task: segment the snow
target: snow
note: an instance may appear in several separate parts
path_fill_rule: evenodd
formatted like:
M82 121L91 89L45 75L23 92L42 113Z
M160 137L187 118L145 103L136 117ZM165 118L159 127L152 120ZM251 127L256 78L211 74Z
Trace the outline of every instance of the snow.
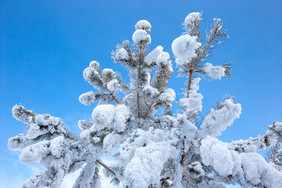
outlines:
M136 30L141 29L141 30L150 31L151 27L151 24L146 20L141 20L137 22L135 26L135 28Z
M265 134L265 141L267 146L270 147L268 146L272 147L277 143L278 139L276 133L271 130L267 130Z
M99 73L95 70L91 69L93 68L88 67L84 70L83 75L85 79L85 80L90 82L92 77L95 75L99 75Z
M203 178L205 175L205 171L204 171L202 166L200 162L196 161L188 165L188 169L192 175L193 178L198 179Z
M104 138L103 143L103 148L105 153L110 156L114 150L114 149L117 143L118 144L120 142L122 137L120 136L122 135L112 133L110 134L109 134Z
M273 129L280 134L282 134L282 122L274 122L274 124L269 126L270 129Z
M95 163L93 162L89 162L84 166L82 170L73 187L77 188L84 187L82 188L95 187L100 188L101 183L98 174L94 174L97 172L98 168L97 168ZM93 156L93 160L95 159Z
M112 69L106 68L107 69L103 69L102 73L102 77L105 82L110 82L114 77L115 79L115 73Z
M92 61L89 63L89 67L91 70L95 70L95 71L99 70L99 63L96 61Z
M186 35L182 35L174 40L172 43L172 50L176 58L177 67L178 66L182 66L187 63L193 58L197 55L195 51L200 47L201 47L201 43L199 42L197 42L197 37L195 36L191 36L187 34Z
M195 124L195 123L192 122L188 119L186 114L178 114L177 119L179 122L183 122L182 131L183 135L185 135L188 141L195 141L197 137L198 129Z
M134 137L133 136L134 140L131 140L132 138L127 139L120 147L118 151L118 160L123 163L127 164L125 170L125 178L122 185L127 185L130 187L142 188L147 186L152 183L159 183L160 177L160 173L162 169L164 164L168 158L172 157L176 157L177 153L176 148L172 146L177 142L176 136L172 130L172 132L156 129L150 128L147 132L140 129L138 129L133 133Z
M159 99L162 103L163 103L169 108L171 108L172 107L172 103L175 99L175 93L174 96L171 90L165 90L164 92L160 94Z
M145 96L149 96L153 98L154 98L159 95L160 92L155 88L149 85L146 85L143 89L143 94L144 92Z
M85 104L83 105L88 105L97 101L98 99L96 98L96 94L94 92L90 91L90 92L85 93L79 96L79 99L80 103Z
M115 130L119 132L123 132L126 128L126 123L130 116L130 113L127 106L123 105L123 104L115 106L113 105L108 104L106 105L98 105L93 111L92 115L92 119L96 121L96 126L98 129L102 129L106 127L110 127L115 129ZM112 124L115 120L115 124L114 125Z
M208 181L202 181L202 182L198 184L198 188L226 188L226 184L221 182L219 182L215 180L212 180Z
M36 115L35 119L35 123L39 125L50 125L54 126L59 125L63 122L62 121L61 119L56 117L52 117L51 115L47 114L39 114L37 115Z
M134 156L131 161L130 161L126 167L125 171L125 175L126 179L124 183L126 185L130 185L130 187L134 186L136 188L142 188L146 187L151 184L159 184L161 178L160 177L160 173L163 168L164 163L168 160L169 157L171 157L171 152L174 151L170 145L168 143L164 142L159 142L157 143L150 143L145 147L138 148L135 152Z
M188 27L194 24L192 23L196 20L202 20L201 16L203 15L199 12L193 12L189 14L188 14L186 18L185 19L184 24L183 22L184 26Z
M102 128L106 127L112 123L114 119L115 106L113 105L108 104L106 105L99 105L93 110L92 115L92 119L96 121L96 124L99 128L104 129Z
M158 57L156 62L158 67L158 73L161 74L173 73L172 63L170 62L172 62L170 56L167 52L161 52ZM167 75L166 78L168 78Z
M174 100L176 97L175 91L171 88L166 88L164 91L164 93L168 93Z
M78 125L81 131L82 130L83 131L90 128L93 124L93 122L88 122L84 120L79 120L78 123Z
M161 129L162 127L164 130L178 127L178 123L176 119L173 117L169 115L163 115L165 116L162 116L159 118L160 122Z
M90 140L90 130L88 129L83 130L80 134L80 138L82 141L86 141Z
M39 114L35 116L35 120L28 125L27 128L26 133L27 131L26 138L29 139L34 139L49 132L53 134L53 133L57 133L64 132L63 128L62 127L62 121L60 118L54 117L48 114Z
M23 106L19 105L14 105L16 106L13 106L12 110L12 114L14 118L20 121L26 121L24 122L28 123L32 122L33 118L33 112L30 110L26 110Z
M173 184L174 184L173 188L175 187L176 188L184 188L182 185L181 181L182 182L183 175L182 177L183 170L183 166L182 165L178 165L176 169L175 175L175 179Z
M111 81L107 83L107 89L113 92L114 91L118 91L121 87L121 86L118 81L117 79L115 79L111 80Z
M232 149L238 152L247 152L245 153L251 152L255 152L259 150L265 149L267 147L272 147L277 143L278 137L277 139L277 134L271 130L267 130L264 136L259 136L255 138L250 137L249 139L245 140L232 141L229 146L229 149Z
M160 46L158 46L154 49L146 56L144 61L145 61L146 64L150 65L155 62L157 62L158 57L163 51L163 47L159 45Z
M13 151L16 151L24 149L25 147L33 143L33 141L29 140L24 134L20 134L16 136L9 139L8 142L8 148Z
M138 29L133 33L132 38L133 42L136 44L140 44L142 42L150 43L151 41L151 36L144 30Z
M165 130L157 129L150 128L148 131L143 131L145 130L138 129L132 133L133 138L128 138L126 141L121 144L119 149L118 150L118 160L124 164L127 164L134 156L135 151L136 149L147 145L148 143L153 142L161 142L165 140L166 140L172 143L176 142L177 138L175 138L175 133L172 128L170 132Z
M175 58L175 62L178 67L180 67L188 64L190 62L188 60L181 58Z
M46 157L47 155L50 151L49 147L50 143L50 141L41 141L41 142L28 146L22 150L22 151L19 157L20 161L21 161L24 163L41 162L42 158Z
M195 112L193 111L198 112L202 110L202 104L201 106L202 101L201 101L203 97L202 95L197 93L193 97L191 96L188 98L184 98L180 99L179 104L185 108L185 111L193 112Z
M244 187L249 187L250 183L255 187L261 186L268 187L274 187L272 188L280 187L282 179L282 174L265 161L265 159L260 155L256 153L241 153L239 154L236 152L228 149L228 144L220 141L218 139L208 136L201 141L200 154L202 158L203 163L208 166L212 166L216 171L216 172L225 177L229 175L237 176Z
M28 179L23 183L22 188L34 188L39 187L37 186L41 184L40 183L41 177L39 176L38 178L34 177L33 177L29 179Z
M27 131L26 138L29 139L33 139L37 138L37 137L45 134L49 132L48 127L42 129L40 126L34 123L32 123L28 126Z
M214 66L210 63L205 63L202 69L202 70L209 78L214 79L220 79L225 76L225 68L221 66Z
M51 153L54 157L59 158L63 156L65 154L66 144L65 140L63 136L59 136L55 138L51 141L50 148Z
M83 94L79 97L79 101L86 105L101 99L99 104L93 109L92 116L93 121L79 120L78 125L81 130L80 136L75 135L65 128L61 119L47 114L37 114L19 105L15 105L12 110L13 117L27 124L25 134L20 134L7 140L9 149L21 152L19 159L25 163L37 162L44 166L44 170L26 181L23 186L28 188L45 187L59 187L65 175L70 172L74 172L79 169L79 174L72 178L76 180L73 187L101 187L99 168L96 161L103 154L114 155L117 162L114 166L105 163L116 172L116 176L124 187L144 188L151 184L155 187L160 187L160 178L169 177L169 186L174 188L189 187L209 188L220 187L225 187L230 183L237 183L244 187L267 187L274 188L281 187L282 174L274 163L278 160L276 155L270 163L256 152L267 147L276 146L277 156L282 150L282 140L278 135L282 135L282 123L274 122L263 136L225 143L216 138L241 115L241 105L234 103L233 98L224 99L216 108L211 110L199 126L199 113L202 109L202 95L198 93L200 77L192 77L188 98L185 96L178 101L183 111L172 115L169 111L176 96L174 90L166 86L173 70L170 56L167 52L163 52L163 46L158 46L145 57L147 46L151 39L149 34L151 27L150 23L144 19L135 24L136 30L132 37L135 44L132 49L129 41L117 46L117 50L113 53L115 62L119 58L129 71L131 87L126 91L125 96L120 102L111 101L112 97L108 92L114 93L124 86L122 82L112 69L100 70L98 61L91 61L88 67L83 72L84 78L99 91L95 93L91 91ZM196 51L201 45L197 37L188 35L190 29L196 26L201 19L201 13L196 12L190 14L186 17L184 25L188 32L174 40L172 44L172 49L176 59L176 64L185 72L189 62L197 55ZM194 69L200 76L204 74L212 79L219 79L225 75L225 68L221 66L214 66L209 62ZM136 62L140 58L140 69L136 68ZM185 153L184 166L181 162ZM151 80L151 72L156 74ZM151 111L147 112L149 105ZM121 99L124 95L118 95ZM118 152L114 152L116 146Z
M184 107L184 110L187 116L191 116L190 115L194 116L194 115L202 110L202 102L203 96L199 93L196 92L199 90L199 83L201 79L202 78L196 77L191 82L191 84L189 94L189 98L185 97L181 99L180 98L179 104Z
M161 65L162 64L166 66L171 66L171 62L169 53L165 52L164 52L160 53L160 54L157 59L157 65Z
M201 141L200 152L201 157L203 162L206 166L212 166L219 174L223 176L227 176L232 174L233 170L237 164L234 164L235 161L233 161L232 153L233 152L228 149L228 145L218 140L218 139L207 136L206 138Z
M121 48L117 50L115 57L116 60L119 61L125 60L129 60L129 56L127 51L123 48Z
M124 132L124 131L126 128L126 123L130 117L130 112L127 106L123 104L119 105L118 104L115 108L115 112L114 116L115 122L114 129L118 132Z
M126 164L133 158L135 150L140 147L144 145L145 144L147 139L145 133L144 135L144 131L140 129L138 129L132 134L134 134L133 141L132 140L128 138L126 141L121 144L119 149L118 150L118 154L119 156L118 160L124 164Z
M216 137L222 134L220 133L225 130L228 126L232 125L234 120L239 117L240 114L242 109L240 104L236 104L234 103L232 98L228 99L227 99L220 103L219 108L215 110L216 109L211 109L209 114L206 117L203 122L201 126L201 131L203 135L203 136L208 135L215 137Z
M80 174L82 170L82 168L79 169L72 173L67 174L64 179L60 188L69 188L73 187L74 184L76 180ZM104 167L100 166L99 171L100 178L101 184L101 188L120 188L123 186L116 186L110 183L111 179L106 177L103 173ZM100 158L105 164L112 165L112 162L114 165L114 162L112 158L110 158L102 156L102 158ZM17 187L15 186L13 187L8 187L11 188Z
M247 187L247 183L251 182L254 187L259 187L257 186L272 188L276 188L281 187L282 177L282 173L277 170L267 163L264 158L260 155L256 153L242 153L240 155L242 163L242 168L244 171L245 184Z

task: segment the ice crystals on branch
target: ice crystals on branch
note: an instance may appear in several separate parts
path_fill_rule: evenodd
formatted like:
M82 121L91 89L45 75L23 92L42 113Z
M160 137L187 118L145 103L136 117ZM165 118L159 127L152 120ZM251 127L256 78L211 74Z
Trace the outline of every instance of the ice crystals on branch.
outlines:
M190 29L193 29L194 25L194 23L198 23L202 21L202 13L198 12L193 12L189 14L188 13L187 18L186 16L184 23L182 24Z
M97 94L92 91L85 93L79 96L79 99L80 103L85 104L83 105L88 105L92 103L97 101L98 100L96 96L96 95Z
M119 48L121 49L118 49L115 57L117 61L129 60L129 56L127 51L123 48Z

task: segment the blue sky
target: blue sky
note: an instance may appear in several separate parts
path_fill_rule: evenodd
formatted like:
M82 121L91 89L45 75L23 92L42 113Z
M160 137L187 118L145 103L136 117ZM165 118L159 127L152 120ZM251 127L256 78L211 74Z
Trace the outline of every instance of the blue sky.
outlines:
M282 36L281 1L243 0L177 0L173 1L157 0L96 1L92 0L74 1L70 0L44 1L32 1L0 0L0 117L1 121L0 132L0 184L9 187L17 187L18 183L8 186L7 182L15 181L20 182L38 170L38 165L22 165L18 160L19 153L10 151L6 147L8 138L24 132L26 126L12 118L11 109L15 104L20 104L39 113L48 113L63 119L66 126L78 133L77 120L82 119L89 119L95 105L85 106L79 103L78 99L79 95L93 89L83 78L82 73L90 61L95 60L101 63L101 67L110 68L119 71L124 79L128 81L127 72L118 64L114 64L111 58L111 51L115 49L116 45L126 39L131 39L135 23L141 19L147 19L152 25L152 43L150 49L160 45L171 54L171 42L183 32L181 24L188 13L196 11L203 11L203 32L211 26L213 17L221 18L230 37L221 48L215 50L213 56L207 60L215 65L219 65L233 61L232 72L233 78L211 81L205 79L200 82L200 91L204 96L204 108L203 115L226 94L233 95L242 106L243 110L240 119L236 120L233 126L229 127L220 138L225 141L229 141L254 137L265 132L268 125L275 121L282 121L282 75ZM175 78L175 73L168 85L179 92L184 86L185 79ZM176 96L180 99L181 95Z

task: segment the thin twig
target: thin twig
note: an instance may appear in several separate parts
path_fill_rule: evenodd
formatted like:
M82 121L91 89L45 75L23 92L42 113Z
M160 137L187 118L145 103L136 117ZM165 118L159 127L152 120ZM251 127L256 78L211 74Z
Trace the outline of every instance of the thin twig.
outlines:
M148 110L145 116L144 115L144 119L146 119L148 115L151 110L152 107L154 103L154 101L152 101Z
M103 162L98 159L95 161L98 163L110 172L114 175L116 176L116 172L115 172L111 169L105 164ZM87 159L83 159L81 160L75 161L73 164L80 162L83 162L81 161L85 162L86 160Z
M115 176L116 176L116 173L106 165L101 161L97 159L96 162L98 163L110 172Z
M191 88L192 75L194 71L198 66L199 64L206 55L207 52L212 42L215 38L215 35L216 34L214 34L211 39L208 43L208 44L205 49L203 53L193 68L189 65L189 75L187 87L187 98L189 98L189 92ZM216 29L215 33L218 31Z
M170 179L170 177L168 177L160 179L160 181L164 181Z
M111 91L107 88L108 91L118 105L119 103L119 102L116 98L113 93L113 91Z
M193 68L193 72L195 69L196 67L197 69L197 67L203 58L205 57L208 50L212 42L215 38L215 34L214 34L211 39L208 43L208 44L205 49L202 55L198 61ZM216 31L213 33L217 33L217 29Z
M167 178L163 178L159 181L163 182L161 184L161 188L163 188L164 184L165 184L165 180L171 179L169 178L171 177L165 177Z

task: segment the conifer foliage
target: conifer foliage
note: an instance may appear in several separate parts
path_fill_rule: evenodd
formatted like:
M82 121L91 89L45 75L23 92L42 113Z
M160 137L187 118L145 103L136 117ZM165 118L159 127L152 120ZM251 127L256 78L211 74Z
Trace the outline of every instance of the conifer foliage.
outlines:
M112 179L111 183L129 188L186 187L212 188L224 187L228 184L238 183L244 187L263 187L274 188L281 187L282 177L281 167L282 123L274 122L263 136L225 143L216 138L241 115L241 105L234 102L233 97L226 98L219 103L216 108L212 108L200 125L197 120L202 108L202 101L203 97L198 91L201 78L218 79L231 76L230 71L231 63L219 66L215 66L207 61L207 57L211 54L213 49L221 44L222 39L227 37L221 19L214 19L212 28L207 34L206 38L202 37L201 32L202 13L195 12L188 15L183 24L185 32L172 42L172 51L174 55L176 66L179 70L179 76L187 77L186 92L178 102L182 109L174 115L170 114L170 110L176 97L174 90L168 87L168 82L173 72L172 64L174 59L160 45L148 52L148 46L151 42L151 25L147 20L142 20L136 23L132 39L133 43L127 40L118 45L112 56L115 63L121 63L129 72L130 84L125 83L119 74L108 68L102 69L97 61L92 61L83 73L85 80L96 89L83 94L78 98L82 104L87 105L98 101L98 105L94 109L92 113L92 121L79 120L78 125L82 132L78 136L70 132L64 125L62 119L46 114L37 114L19 105L15 105L12 110L13 116L27 125L26 134L20 134L9 139L8 146L11 150L21 151L19 158L23 163L31 163L36 162L41 164L47 169L32 177L24 182L23 187L29 188L46 187L59 187L65 175L80 169L80 173L73 188L97 188L101 186L99 173L104 173ZM255 152L267 147L273 147L270 160L266 161L263 157ZM110 167L100 159L101 154L106 154L115 158L116 163ZM118 145L117 152L113 155L114 148Z

